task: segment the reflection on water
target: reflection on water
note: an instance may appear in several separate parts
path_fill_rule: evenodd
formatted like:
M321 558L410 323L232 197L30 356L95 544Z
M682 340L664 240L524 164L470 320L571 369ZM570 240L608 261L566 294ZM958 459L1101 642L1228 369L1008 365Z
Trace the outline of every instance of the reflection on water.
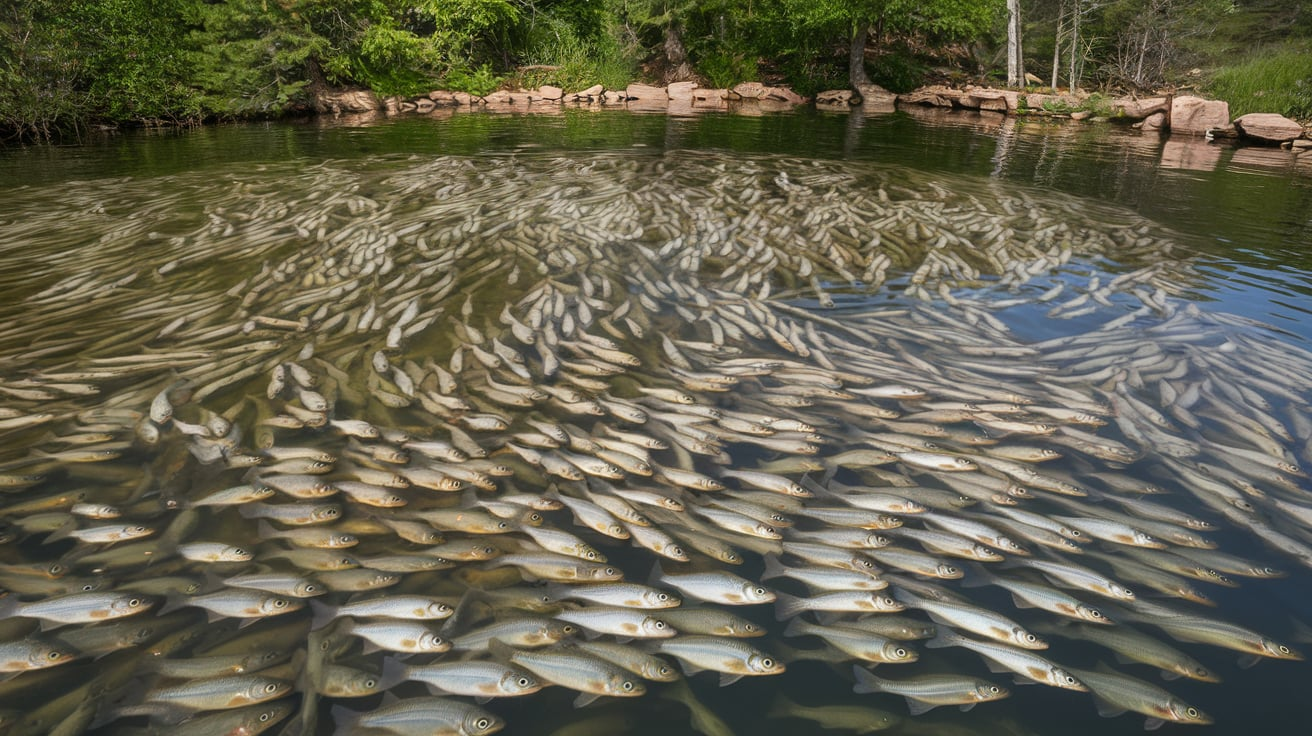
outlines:
M94 148L16 152L1 164L12 172L43 158L45 181L6 188L0 348L3 609L0 717L12 733L158 733L185 719L188 732L327 732L348 722L406 734L405 708L423 708L423 725L467 715L466 732L557 733L790 733L822 726L901 733L1132 733L1171 696L1216 720L1212 732L1286 731L1301 723L1299 662L1236 663L1251 655L1287 660L1306 638L1312 509L1301 464L1309 464L1307 278L1285 248L1307 233L1304 180L1172 170L1157 139L1108 139L1092 128L979 117L931 128L906 115L672 118L570 112L558 117L457 116L359 127L226 128ZM934 673L1008 689L1010 696L961 713L962 694L915 718L902 695L853 693L854 672L901 648L919 660L878 664L875 675L909 684ZM515 676L558 686L473 707L473 698L426 699L424 666L465 659L513 665ZM564 635L563 618L626 660L652 652L666 665L751 675L722 688L709 673L666 684L559 646L526 653ZM618 574L683 598L675 612L633 611L635 590L604 587ZM1091 609L1150 639L1119 647L1073 625ZM1109 709L1141 713L1102 720L1090 694L1012 680L1081 677ZM580 690L623 696L622 681L648 693L571 708ZM1195 660L1209 671L1167 681L1158 675ZM428 633L444 641L397 664ZM673 640L650 627L665 614L680 632ZM474 675L444 686L464 694Z

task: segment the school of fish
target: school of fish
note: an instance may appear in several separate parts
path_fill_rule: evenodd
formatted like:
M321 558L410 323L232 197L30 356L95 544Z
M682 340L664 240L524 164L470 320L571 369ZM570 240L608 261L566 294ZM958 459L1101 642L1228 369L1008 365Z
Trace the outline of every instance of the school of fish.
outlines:
M1306 412L1312 356L1257 323L1186 302L1191 265L1171 236L1146 220L1032 199L1022 190L809 159L673 152L651 157L522 155L401 159L370 175L331 161L287 170L298 186L178 177L144 207L108 182L71 190L66 208L25 212L20 191L0 241L9 298L0 314L0 733L491 734L507 726L506 699L554 697L583 708L599 698L672 699L689 708L694 729L717 736L728 729L694 693L746 677L777 677L794 667L826 667L870 704L803 706L779 693L770 714L859 733L883 729L942 705L969 708L1013 695L1014 679L1086 693L1103 715L1140 714L1150 726L1212 722L1156 675L1217 681L1196 655L1301 660L1288 631L1259 631L1211 600L1213 592L1312 567L1312 499L1303 465L1312 461L1312 420ZM1021 339L1008 323L1017 309L1055 325L1051 339ZM1067 654L1069 641L1102 649L1098 662ZM1244 556L1218 547L1217 536L1249 540ZM66 247L24 256L19 245L39 241ZM209 202L203 213L176 207L183 196Z

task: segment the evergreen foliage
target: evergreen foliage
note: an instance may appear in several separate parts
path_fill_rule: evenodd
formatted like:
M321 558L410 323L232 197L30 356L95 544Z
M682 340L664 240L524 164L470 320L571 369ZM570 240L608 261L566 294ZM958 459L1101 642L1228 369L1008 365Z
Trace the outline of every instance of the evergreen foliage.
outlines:
M617 88L636 80L660 83L677 77L723 87L750 80L787 83L804 94L847 85L857 72L897 92L915 87L948 63L974 78L1005 79L1006 0L25 0L0 4L0 139L47 139L120 124L185 124L214 119L247 119L300 113L310 109L316 91L332 86L362 86L383 95L411 95L442 87L484 94L502 85ZM1026 68L1050 80L1055 74L1062 86L1105 87L1205 86L1240 107L1276 100L1279 113L1310 116L1306 45L1312 37L1312 0L1022 0Z

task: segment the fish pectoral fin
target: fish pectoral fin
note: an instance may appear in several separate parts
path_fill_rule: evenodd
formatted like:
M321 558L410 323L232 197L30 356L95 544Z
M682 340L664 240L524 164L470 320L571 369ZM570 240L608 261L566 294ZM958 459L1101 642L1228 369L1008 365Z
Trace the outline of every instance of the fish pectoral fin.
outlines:
M1144 729L1148 731L1152 731L1161 727L1165 722L1164 720L1156 718L1148 718L1145 722Z
M1012 598L1015 608L1024 609L1034 608L1037 607L1021 598L1018 594L1012 593Z
M1164 670L1160 672L1162 678L1168 681L1173 681L1181 678L1183 675L1177 672Z
M969 712L979 704L976 702L967 702L969 703L964 703L959 706L959 710L963 712Z
M573 704L575 708L582 708L592 703L602 696L598 693L582 692L575 698Z
M935 703L929 703L917 700L907 696L907 703L910 714L914 716L919 716L937 707Z
M486 704L494 698L490 696L481 695L479 696L475 696L475 702L480 705ZM439 688L437 692L441 692Z
M1262 659L1256 655L1242 655L1237 662L1239 667L1243 669L1249 669L1258 663Z
M730 685L743 678L743 674L727 673L721 673L720 678L720 686L722 687Z

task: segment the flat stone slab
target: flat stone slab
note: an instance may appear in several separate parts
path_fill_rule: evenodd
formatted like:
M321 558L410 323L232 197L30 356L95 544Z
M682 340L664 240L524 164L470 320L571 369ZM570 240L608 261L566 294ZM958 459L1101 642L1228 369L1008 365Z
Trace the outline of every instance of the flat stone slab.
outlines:
M1251 113L1240 117L1234 121L1234 126L1244 137L1267 143L1281 143L1298 139L1304 135L1304 128L1298 123L1275 113Z

